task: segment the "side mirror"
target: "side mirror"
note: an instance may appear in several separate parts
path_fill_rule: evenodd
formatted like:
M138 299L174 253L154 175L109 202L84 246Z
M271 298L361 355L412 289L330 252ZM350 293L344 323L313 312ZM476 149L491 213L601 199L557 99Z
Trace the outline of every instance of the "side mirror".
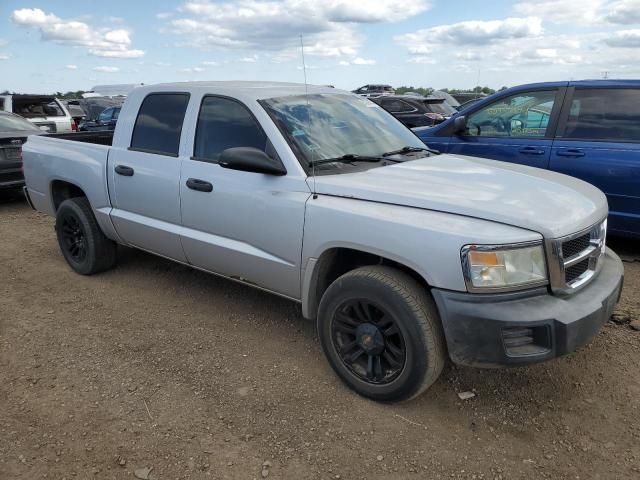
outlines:
M466 117L463 115L459 115L454 118L454 134L462 134L466 133L467 129L467 124Z
M264 151L251 147L235 147L224 150L221 154L218 162L221 167L234 170L281 176L286 174L286 169L277 161L268 156Z

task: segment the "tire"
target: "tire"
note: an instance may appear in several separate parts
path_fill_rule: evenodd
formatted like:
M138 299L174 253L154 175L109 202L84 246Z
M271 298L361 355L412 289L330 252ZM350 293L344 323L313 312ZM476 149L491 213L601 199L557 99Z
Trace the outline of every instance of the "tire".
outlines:
M112 268L116 262L117 244L106 237L98 225L90 205L86 197L77 197L63 201L57 210L55 229L60 249L67 262L74 271L83 275L92 275Z
M347 385L361 395L378 401L389 402L407 400L418 396L435 382L443 369L446 357L445 342L436 306L428 291L409 275L399 270L384 266L365 266L346 273L333 282L325 292L320 302L318 316L318 332L323 350L332 368Z

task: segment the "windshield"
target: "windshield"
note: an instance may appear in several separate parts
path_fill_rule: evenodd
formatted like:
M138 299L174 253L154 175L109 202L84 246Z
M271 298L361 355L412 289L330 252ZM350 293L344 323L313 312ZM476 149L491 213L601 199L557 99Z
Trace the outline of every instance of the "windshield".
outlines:
M378 105L365 98L353 95L341 94L310 94L306 95L272 98L261 101L285 137L304 168L309 172L309 163L327 159L337 158L348 154L365 157L380 156L384 153L408 147L424 148L425 146L414 134ZM334 162L322 165L322 169L337 169L350 168L349 164Z
M27 131L31 130L38 131L40 130L38 128L28 121L20 117L12 115L0 115L0 132L23 131Z
M443 101L438 102L426 101L427 106L433 113L437 113L445 116L449 116L453 115L456 111L455 109L445 102Z

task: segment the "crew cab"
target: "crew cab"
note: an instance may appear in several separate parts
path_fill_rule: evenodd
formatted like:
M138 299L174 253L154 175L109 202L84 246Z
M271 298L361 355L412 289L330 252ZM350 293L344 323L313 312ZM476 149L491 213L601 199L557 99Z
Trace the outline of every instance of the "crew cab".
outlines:
M418 396L438 378L447 357L460 364L484 367L529 364L572 352L590 340L610 316L621 292L623 269L620 259L605 244L607 203L602 191L580 180L535 168L456 155L438 155L428 150L411 131L369 99L331 88L268 82L170 83L134 89L123 105L115 131L31 137L24 146L25 193L33 208L56 217L56 234L62 254L72 269L87 276L115 266L117 244L135 247L300 302L303 316L316 322L322 348L336 374L358 393L383 402Z
M416 134L429 146L442 152L483 157L547 169L577 177L598 187L606 194L610 208L608 229L614 234L640 237L640 80L594 80L589 81L553 82L524 85L507 89L477 102L450 119L431 129L417 129Z

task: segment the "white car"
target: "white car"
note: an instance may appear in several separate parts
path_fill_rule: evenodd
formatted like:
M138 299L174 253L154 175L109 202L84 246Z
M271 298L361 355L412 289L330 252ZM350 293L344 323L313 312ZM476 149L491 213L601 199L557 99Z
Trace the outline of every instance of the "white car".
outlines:
M0 110L17 114L25 118L45 131L49 133L66 133L77 131L77 126L75 121L71 116L65 106L57 99L53 96L49 95L34 95L16 94L14 95L0 95Z

